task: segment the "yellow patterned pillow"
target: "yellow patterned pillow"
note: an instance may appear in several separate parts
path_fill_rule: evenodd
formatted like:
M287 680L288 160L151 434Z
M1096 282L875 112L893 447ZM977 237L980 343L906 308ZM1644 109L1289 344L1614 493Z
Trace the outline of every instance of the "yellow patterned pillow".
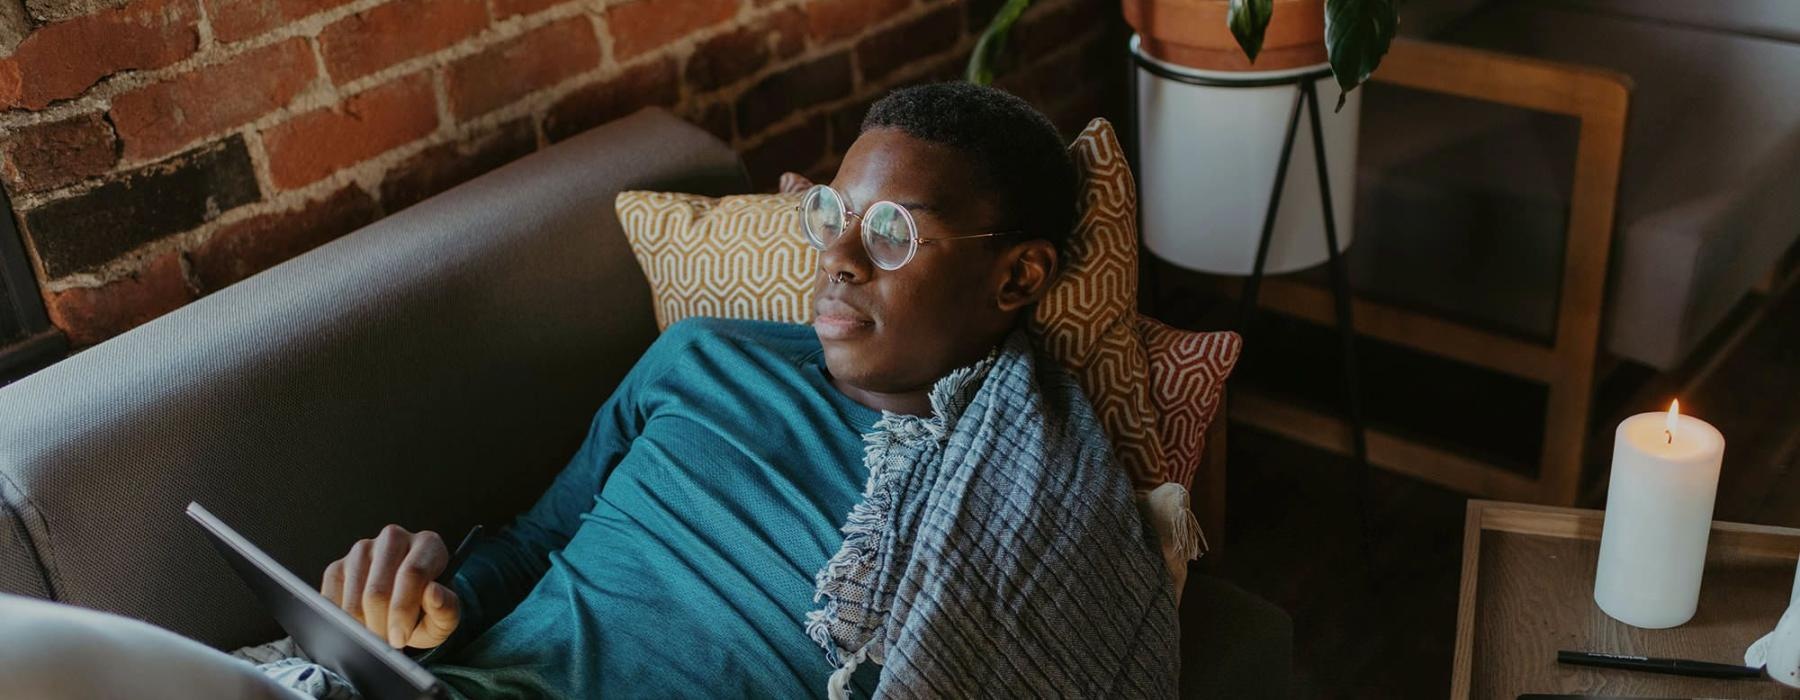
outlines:
M800 194L730 196L718 199L690 194L625 190L618 195L614 206L631 248L650 283L656 319L660 329L693 315L808 323L811 319L810 297L818 253L798 234Z

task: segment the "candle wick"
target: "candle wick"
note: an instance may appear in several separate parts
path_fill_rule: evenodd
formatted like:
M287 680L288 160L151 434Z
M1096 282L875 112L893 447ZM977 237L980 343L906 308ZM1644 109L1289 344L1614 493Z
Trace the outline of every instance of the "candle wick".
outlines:
M1665 430L1666 444L1672 444L1673 437L1671 431Z

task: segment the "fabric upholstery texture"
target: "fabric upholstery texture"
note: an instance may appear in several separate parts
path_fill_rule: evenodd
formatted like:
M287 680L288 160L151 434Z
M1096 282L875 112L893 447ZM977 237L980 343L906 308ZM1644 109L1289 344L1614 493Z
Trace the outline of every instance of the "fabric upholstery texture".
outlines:
M502 524L531 504L578 446L592 414L655 336L647 286L610 211L615 192L636 188L681 189L717 194L747 190L747 178L734 153L707 133L664 112L650 110L592 130L469 182L0 388L0 591L39 596L136 617L223 649L278 637L278 628L181 511L190 500L201 502L302 577L316 581L325 564L388 522L458 534L475 522ZM51 575L47 588L16 561L36 558Z

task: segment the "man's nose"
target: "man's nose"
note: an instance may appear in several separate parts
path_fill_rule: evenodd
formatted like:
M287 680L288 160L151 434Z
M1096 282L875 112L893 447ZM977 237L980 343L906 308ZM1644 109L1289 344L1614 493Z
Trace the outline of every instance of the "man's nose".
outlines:
M845 282L857 282L866 281L872 273L872 263L868 258L861 239L861 224L860 217L846 217L846 224L838 237L828 243L819 255L819 268L827 278L842 276Z

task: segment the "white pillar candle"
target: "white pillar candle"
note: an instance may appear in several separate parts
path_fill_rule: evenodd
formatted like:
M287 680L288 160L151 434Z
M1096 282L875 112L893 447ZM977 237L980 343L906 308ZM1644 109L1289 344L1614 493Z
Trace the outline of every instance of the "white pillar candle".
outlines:
M1617 427L1608 496L1594 591L1595 602L1610 616L1635 627L1660 629L1678 626L1690 620L1696 611L1725 440L1713 426L1696 418L1679 414L1677 403L1666 413L1646 413L1629 417Z

